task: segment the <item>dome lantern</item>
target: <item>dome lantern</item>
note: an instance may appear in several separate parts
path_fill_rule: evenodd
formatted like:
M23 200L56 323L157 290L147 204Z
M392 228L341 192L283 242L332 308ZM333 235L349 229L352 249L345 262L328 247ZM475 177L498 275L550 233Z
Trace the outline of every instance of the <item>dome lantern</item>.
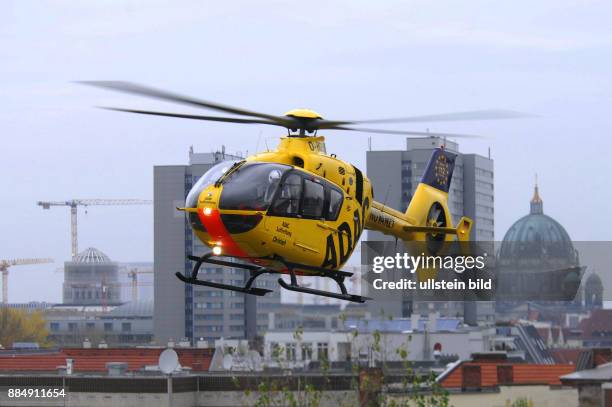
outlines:
M530 202L530 214L543 214L543 202L539 194L539 191L537 179L537 175L536 173L536 178L534 190L534 194Z
M499 254L500 265L522 269L526 267L533 267L540 270L551 267L556 268L579 265L578 255L567 232L559 222L543 213L543 202L539 194L537 178L533 196L530 202L530 213L516 221L507 231L501 243Z

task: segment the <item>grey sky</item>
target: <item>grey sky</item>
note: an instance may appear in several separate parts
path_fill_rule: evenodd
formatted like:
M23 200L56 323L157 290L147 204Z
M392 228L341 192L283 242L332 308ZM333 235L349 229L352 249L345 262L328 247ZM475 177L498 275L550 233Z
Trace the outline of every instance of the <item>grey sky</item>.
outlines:
M462 151L486 154L489 145L496 164L496 233L499 239L512 222L527 212L535 171L539 174L545 212L559 220L575 240L610 240L609 202L612 71L612 3L604 1L409 1L387 2L357 1L295 3L275 1L235 2L158 1L14 1L4 2L0 16L0 120L2 157L0 215L0 258L52 256L57 264L14 268L9 279L11 301L60 300L62 274L53 272L70 254L69 213L65 207L43 212L34 202L41 199L100 198L152 198L152 165L185 163L190 144L198 151L210 151L225 143L229 151L253 152L275 144L282 132L273 128L215 124L130 115L93 109L95 104L186 111L190 109L72 84L77 80L131 80L216 101L279 114L295 107L311 107L331 119L388 117L490 108L512 109L541 115L536 119L510 121L425 124L403 128L475 133L493 137L487 140L460 141ZM86 215L80 211L80 247L96 246L118 261L152 260L152 209L148 207L91 207ZM337 132L328 136L328 150L364 168L368 135ZM376 135L372 142L374 149L404 148L404 137Z

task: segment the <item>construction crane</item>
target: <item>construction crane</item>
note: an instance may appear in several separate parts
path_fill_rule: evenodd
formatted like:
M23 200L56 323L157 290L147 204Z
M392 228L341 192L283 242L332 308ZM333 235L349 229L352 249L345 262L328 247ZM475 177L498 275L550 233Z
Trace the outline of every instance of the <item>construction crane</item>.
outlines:
M54 259L46 258L25 258L27 259L22 259L0 260L0 271L2 274L2 303L7 305L8 301L8 277L9 267L13 266L24 265L40 264L47 263L52 263Z
M71 219L71 254L73 259L77 256L78 252L77 212L78 206L105 206L128 205L149 205L153 203L151 200L131 199L74 199L67 201L40 201L36 203L44 209L49 209L53 206L66 206L70 207Z
M154 270L148 269L143 269L133 268L128 271L128 276L131 280L132 298L133 302L137 301L138 297L138 285L146 285L138 282L138 274L152 274Z

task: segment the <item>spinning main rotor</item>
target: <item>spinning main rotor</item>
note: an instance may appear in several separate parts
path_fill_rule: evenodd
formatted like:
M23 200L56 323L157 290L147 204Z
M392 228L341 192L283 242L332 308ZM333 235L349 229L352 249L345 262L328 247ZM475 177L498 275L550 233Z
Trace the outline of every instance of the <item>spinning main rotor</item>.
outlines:
M283 127L288 130L291 137L305 137L316 135L317 130L334 130L414 136L429 136L467 138L480 137L475 135L446 133L436 133L417 131L385 129L353 127L354 125L373 124L432 122L478 120L509 119L527 117L531 115L513 111L493 109L489 110L481 110L432 115L364 120L327 120L313 110L305 109L294 109L281 116L263 113L194 98L133 83L118 81L86 81L81 83L93 86L157 99L225 113L243 117L198 115L113 107L103 107L104 109L132 113L209 121L245 124L262 124Z

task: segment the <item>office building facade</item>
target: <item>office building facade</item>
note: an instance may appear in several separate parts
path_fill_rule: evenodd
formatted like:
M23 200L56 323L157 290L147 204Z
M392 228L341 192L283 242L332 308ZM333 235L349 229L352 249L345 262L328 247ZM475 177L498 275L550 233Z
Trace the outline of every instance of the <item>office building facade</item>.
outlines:
M433 150L444 145L448 151L458 154L449 193L449 209L454 224L462 216L467 216L475 220L470 240L490 242L494 241L494 170L492 158L474 154L461 154L457 143L436 137L407 138L407 147L405 151L367 151L367 173L373 185L376 200L401 211L405 211L427 166ZM369 232L367 240L388 240L381 232Z
M240 293L201 286L187 285L178 280L175 275L177 271L189 275L193 266L187 255L200 256L209 251L193 233L183 213L175 209L184 206L185 198L191 188L206 171L220 162L242 159L224 152L206 153L195 153L190 149L188 165L154 166L154 333L156 341L161 344L184 337L195 343L199 338L210 341L220 338L245 338L246 329L261 331L267 327L267 308L277 306L280 302L279 290L258 298ZM207 267L203 265L199 273L200 278L212 281L235 285L244 285L246 274L245 270L217 267ZM257 286L268 288L278 287L274 275L261 275L257 281ZM250 317L245 318L246 311Z
M392 208L405 212L411 200L432 155L433 150L444 145L447 150L457 155L452 180L450 187L448 205L454 226L463 215L474 220L471 236L471 241L493 242L495 237L494 232L494 163L491 158L475 154L461 153L457 143L437 137L424 137L420 138L408 138L406 151L367 151L367 174L373 185L375 199ZM466 308L462 302L414 302L407 300L402 305L396 304L395 313L407 316L414 312L425 314L436 311L446 316L464 315ZM489 302L479 302L468 308L475 311L480 321L494 322L494 304ZM389 240L394 238L378 232L369 231L367 239L371 241Z

